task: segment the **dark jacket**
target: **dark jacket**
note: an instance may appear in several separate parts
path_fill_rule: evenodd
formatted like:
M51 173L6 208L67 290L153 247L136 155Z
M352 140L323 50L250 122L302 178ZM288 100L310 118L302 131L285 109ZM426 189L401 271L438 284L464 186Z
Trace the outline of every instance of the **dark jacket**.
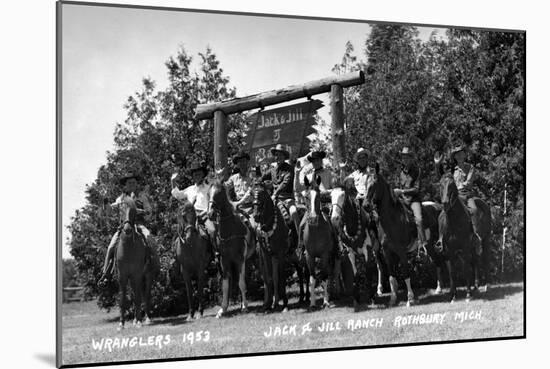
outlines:
M283 200L288 199L293 197L294 171L294 167L284 161L282 164L278 165L262 176L262 181L271 181L273 186L273 195Z
M420 189L420 169L412 162L408 167L402 166L399 179L400 188L403 190L403 196L404 200L408 203L417 202L421 202Z

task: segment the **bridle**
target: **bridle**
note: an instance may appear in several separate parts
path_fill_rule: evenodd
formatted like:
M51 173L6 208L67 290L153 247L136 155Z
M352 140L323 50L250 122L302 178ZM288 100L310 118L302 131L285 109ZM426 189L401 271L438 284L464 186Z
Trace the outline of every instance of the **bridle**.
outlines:
M277 212L277 208L276 204L273 204L273 211L271 215L268 220L263 223L263 227L259 222L256 228L257 233L261 239L263 239L265 245L268 245L268 239L273 236L274 232L278 228L278 224L279 218ZM263 212L263 205L261 208L260 205L261 203L259 199L259 189L255 187L254 192L254 198L253 203L254 211L260 212L260 207ZM272 221L272 227L268 230L261 229L271 223ZM263 197L266 197L265 192Z

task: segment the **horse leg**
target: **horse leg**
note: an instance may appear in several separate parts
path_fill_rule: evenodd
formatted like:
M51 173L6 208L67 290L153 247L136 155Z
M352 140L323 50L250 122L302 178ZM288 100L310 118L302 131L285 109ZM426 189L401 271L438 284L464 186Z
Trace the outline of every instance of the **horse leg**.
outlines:
M374 253L374 257L377 269L377 273L378 277L377 282L377 295L380 296L383 294L383 283L382 285L383 277L383 271L382 267L379 253L375 250Z
M450 303L454 303L456 299L456 287L453 276L453 270L450 259L449 259L445 261L447 268L449 276L450 292Z
M304 274L300 264L299 261L295 261L294 264L297 274L298 278L299 290L299 299L298 304L300 305L304 302L305 296L304 285L303 287L304 279Z
M131 278L132 282L132 287L134 294L134 321L136 324L137 328L140 328L142 324L141 319L142 321L141 311L142 313L142 305L141 307L142 299L142 293L143 285L142 278L143 276L136 272L136 274Z
M409 270L408 264L408 260L406 254L403 250L400 250L399 257L399 261L401 269L402 274L404 277L405 282L407 290L407 307L410 307L414 302L414 298L415 298L413 290L411 286Z
M384 258L386 262L386 266L388 270L389 275L390 293L390 297L389 306L393 306L397 304L397 289L398 291L397 281L394 275L395 273L395 266L394 253L386 247L384 247L383 252Z
M184 270L182 266L181 272L183 277L186 290L188 305L188 309L189 313L188 314L187 321L192 321L195 312L193 298L193 293L191 277L188 271Z
M348 256L350 263L352 267L353 277L353 285L352 290L353 302L354 310L356 313L359 309L359 288L357 278L357 270L355 253L353 251L349 251L351 252L348 252Z
M407 307L410 307L414 302L414 298L415 298L413 290L411 286L410 277L408 277L405 279L405 283L407 288Z
M323 307L331 307L329 302L330 298L329 293L329 279L335 279L334 270L331 274L330 263L330 255L326 254L321 258L321 277L324 295L323 298Z
M316 282L315 277L315 258L311 256L308 254L306 257L308 272L309 270L309 280L310 302L310 309L314 308L316 304L315 287Z
M222 302L221 307L216 314L216 318L221 318L227 311L229 304L229 278L231 270L231 265L224 256L222 258L221 264L222 274Z
M275 311L278 307L280 298L279 293L279 264L278 259L275 255L270 257L272 273L273 293L273 298L272 307Z
M150 319L151 311L151 298L152 280L153 278L152 273L147 273L149 274L145 274L144 281L144 290L145 316L145 324L148 325L151 323L151 317Z
M470 301L472 297L471 290L472 268L473 257L472 253L465 253L464 260L464 273L466 281L466 302Z
M207 266L204 266L199 269L199 272L197 280L198 289L197 293L198 305L199 316L198 314L197 319L202 318L204 310L203 299L203 293L205 282L205 275L204 271L206 267Z
M477 271L479 275L479 279L476 284L480 292L486 292L488 288L489 281L488 264L488 255L490 247L490 241L491 243L490 237L486 235L482 241L482 247L481 254L479 257L479 261L477 264L476 272ZM481 284L483 286L478 286Z
M334 285L334 290L335 298L338 299L340 298L342 291L341 270L342 272L341 259L337 257L334 262L334 267L331 280L332 278Z
M283 312L287 312L288 310L288 297L286 291L286 282L287 278L286 269L287 264L285 260L284 255L281 255L279 262L279 279L278 277L279 283L279 288L280 292L279 293L283 300Z
M304 265L302 262L301 269L302 267L304 286L305 284L305 297L304 301L306 304L310 301L311 297L311 293L309 280L311 275L307 265Z
M442 273L441 268L438 264L436 267L437 282L437 286L434 293L437 295L441 294L442 292Z
M126 299L127 291L128 278L125 274L124 276L119 270L119 280L120 302L120 320L119 325L117 330L119 331L123 329L124 329L125 319L125 313L127 301Z
M247 260L243 259L239 272L239 279L238 283L241 294L242 301L241 306L241 311L246 313L247 311L248 313L248 304L246 294L247 291L245 277L246 265L246 261Z
M391 293L390 298L389 306L393 306L397 305L397 295L398 287L396 277L390 274L389 279Z
M272 266L269 259L269 256L266 251L262 250L260 252L260 265L262 273L264 284L264 296L263 309L266 311L271 310L273 292L272 289L273 282L272 281L272 275L271 268Z

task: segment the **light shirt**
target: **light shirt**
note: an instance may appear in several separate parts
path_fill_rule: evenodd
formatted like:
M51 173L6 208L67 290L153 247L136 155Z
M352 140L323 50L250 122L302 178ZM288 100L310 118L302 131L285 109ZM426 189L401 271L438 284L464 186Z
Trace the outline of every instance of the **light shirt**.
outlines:
M190 202L194 204L195 209L198 211L208 211L210 185L203 182L199 185L192 185L183 190L179 190L176 186L171 192L173 197L180 201L186 199Z
M457 165L454 171L453 176L458 190L467 189L471 189L474 178L475 173L474 172L474 166L466 163L464 165L464 170Z
M233 189L236 197L235 201L241 201L246 194L246 198L242 203L248 203L248 202L252 203L253 200L251 192L252 186L252 179L248 176L244 176L239 173L231 175L226 183L229 192Z
M144 192L140 192L137 196L132 192L131 194L127 194L123 193L116 199L114 203L111 204L112 207L118 207L119 211L119 217L121 221L125 221L124 220L128 206L127 200L140 201L143 206L137 208L145 211L145 217L144 215L145 220L149 220L152 208L148 198Z
M310 171L305 173L305 178L306 176L310 183L313 183L314 179L318 176L321 178L321 182L319 186L320 191L323 192L333 189L334 185L332 174L329 169L321 168L315 172L312 166Z
M351 173L351 174L347 177L352 179L354 183L354 185L358 193L357 196L360 197L365 197L366 193L367 177L369 173L368 168L366 168L363 170L358 169Z

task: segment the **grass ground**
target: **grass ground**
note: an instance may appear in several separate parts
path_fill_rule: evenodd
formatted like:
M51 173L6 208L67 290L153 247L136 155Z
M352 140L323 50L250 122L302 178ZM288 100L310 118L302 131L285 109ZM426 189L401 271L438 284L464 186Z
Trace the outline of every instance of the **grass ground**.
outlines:
M105 362L167 358L180 358L231 354L394 344L404 343L519 336L523 336L524 290L522 282L493 286L486 293L480 294L470 302L464 301L464 290L459 296L459 300L453 304L446 302L446 295L435 295L430 291L417 294L418 303L408 309L403 302L404 296L400 295L400 306L387 308L388 295L378 298L376 305L362 306L360 313L354 311L350 304L308 313L304 307L297 307L295 298L290 300L290 311L264 314L259 311L260 302L250 303L250 313L240 314L236 305L230 307L232 313L228 318L215 319L217 307L207 310L203 319L187 322L184 316L154 319L153 324L139 328L128 324L126 329L117 333L118 311L105 312L98 309L95 301L64 304L62 308L63 346L62 353L64 365L80 363ZM278 328L287 335L267 336ZM324 326L332 327L332 331L319 331ZM303 331L304 327L312 329ZM410 323L404 325L397 322Z

